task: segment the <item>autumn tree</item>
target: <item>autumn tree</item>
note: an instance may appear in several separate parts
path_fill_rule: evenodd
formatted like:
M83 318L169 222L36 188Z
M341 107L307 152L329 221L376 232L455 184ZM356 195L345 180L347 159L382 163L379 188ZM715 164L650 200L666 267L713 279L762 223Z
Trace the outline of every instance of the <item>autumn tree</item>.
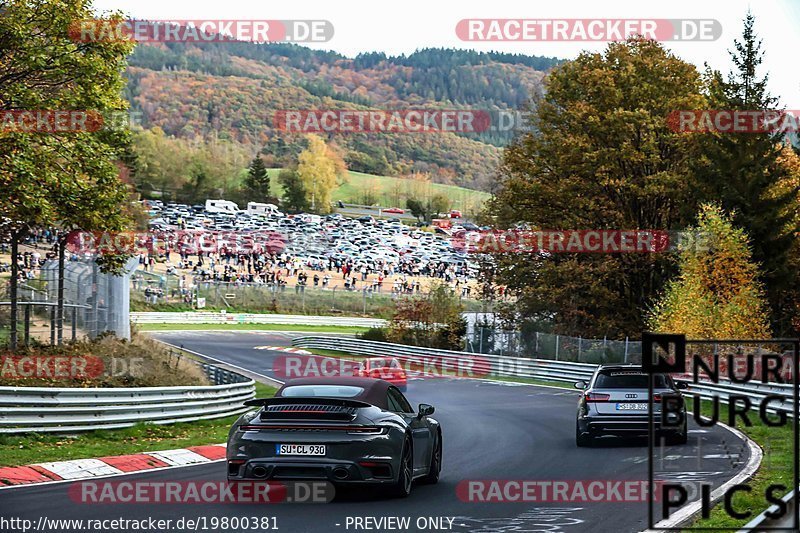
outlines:
M335 159L331 154L323 139L316 135L310 134L308 138L308 147L299 155L298 160L297 174L302 182L308 198L308 203L311 209L325 214L331 210L331 201L332 193L337 185L337 167Z
M522 224L533 229L673 229L688 226L696 212L693 181L689 163L696 154L696 138L671 131L665 119L673 110L702 108L701 77L693 65L674 56L653 40L631 39L626 42L610 43L603 53L583 53L553 70L547 78L545 95L535 101L527 131L505 150L498 193L489 204L485 218L507 228ZM534 321L552 321L556 332L575 335L619 337L638 334L644 326L642 311L672 273L674 266L666 254L583 254L559 253L550 255L496 254L497 281L518 298L518 316Z
M386 336L389 342L443 349L457 350L461 348L466 330L466 323L463 317L463 304L448 285L443 283L436 283L431 286L429 293L400 299L397 303L388 324Z
M708 200L720 202L725 211L733 214L735 224L745 230L751 239L754 260L763 266L761 274L769 299L773 325L782 332L787 332L798 281L798 270L789 257L799 229L798 220L797 187L785 187L786 181L791 171L781 157L785 142L782 132L733 132L715 133L700 134L703 157L695 160L695 173ZM751 13L745 19L741 40L734 40L734 50L729 51L735 69L725 77L717 71L707 71L710 107L716 109L754 111L775 111L778 106L778 98L769 94L767 85L769 76L759 74L764 56L762 44L754 30L755 20Z
M754 262L746 231L734 226L731 217L727 216L718 205L702 205L698 218L698 226L692 230L702 236L703 250L690 246L680 252L678 276L668 284L664 295L655 305L649 317L650 328L655 331L684 334L692 339L729 338L749 338L758 339L769 338L770 334L767 305L757 266Z
M439 192L430 199L430 210L433 215L444 214L449 213L451 206L451 202L449 198L445 195Z
M130 222L123 207L128 201L128 189L120 179L119 162L126 159L129 141L128 132L113 119L128 108L121 96L125 83L122 75L133 44L116 40L77 42L70 37L74 21L89 20L96 16L89 0L24 1L12 0L3 3L3 13L0 22L0 111L23 110L61 110L90 111L105 117L106 121L99 131L78 131L58 134L42 131L3 131L0 135L0 214L12 242L11 325L10 347L15 350L17 341L17 278L18 244L32 227L57 226L64 229L105 230L121 230ZM111 260L109 267L119 264Z

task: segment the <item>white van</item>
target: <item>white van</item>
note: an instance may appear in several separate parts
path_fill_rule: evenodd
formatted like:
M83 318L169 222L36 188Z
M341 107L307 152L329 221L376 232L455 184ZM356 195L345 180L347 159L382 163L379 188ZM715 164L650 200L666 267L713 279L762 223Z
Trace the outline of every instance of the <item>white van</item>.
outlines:
M299 215L300 220L306 223L319 225L322 221L322 216L313 214L308 214L304 213Z
M247 213L253 215L281 216L283 216L283 213L279 211L278 207L274 204L254 202L248 202L247 207Z
M234 215L240 212L240 210L237 204L231 201L221 200L215 200L207 199L205 205L205 212L210 214L213 213L225 213Z

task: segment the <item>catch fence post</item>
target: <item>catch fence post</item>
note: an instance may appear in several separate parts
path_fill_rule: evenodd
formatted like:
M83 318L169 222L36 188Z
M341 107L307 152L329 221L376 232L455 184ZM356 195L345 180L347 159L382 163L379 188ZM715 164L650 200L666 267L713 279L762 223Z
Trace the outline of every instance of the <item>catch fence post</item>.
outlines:
M50 306L50 343L53 347L56 343L56 306Z
M29 346L30 338L30 323L31 309L31 305L24 305L24 344L26 347Z

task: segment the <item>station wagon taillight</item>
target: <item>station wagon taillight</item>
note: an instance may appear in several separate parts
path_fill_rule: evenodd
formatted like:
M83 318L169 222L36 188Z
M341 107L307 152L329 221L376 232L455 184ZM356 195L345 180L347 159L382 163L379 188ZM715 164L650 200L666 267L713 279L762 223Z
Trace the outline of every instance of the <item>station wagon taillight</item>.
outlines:
M584 398L586 402L607 402L610 398L610 394L596 393L585 393Z

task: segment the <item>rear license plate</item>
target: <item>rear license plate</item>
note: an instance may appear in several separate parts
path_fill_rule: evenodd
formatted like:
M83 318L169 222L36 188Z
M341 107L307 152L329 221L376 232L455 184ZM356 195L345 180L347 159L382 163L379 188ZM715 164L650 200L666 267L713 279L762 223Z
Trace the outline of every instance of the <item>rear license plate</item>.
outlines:
M646 403L616 403L616 410L635 410L633 411L648 410L648 404Z
M296 444L276 444L276 455L312 456L324 456L326 453L326 445Z

